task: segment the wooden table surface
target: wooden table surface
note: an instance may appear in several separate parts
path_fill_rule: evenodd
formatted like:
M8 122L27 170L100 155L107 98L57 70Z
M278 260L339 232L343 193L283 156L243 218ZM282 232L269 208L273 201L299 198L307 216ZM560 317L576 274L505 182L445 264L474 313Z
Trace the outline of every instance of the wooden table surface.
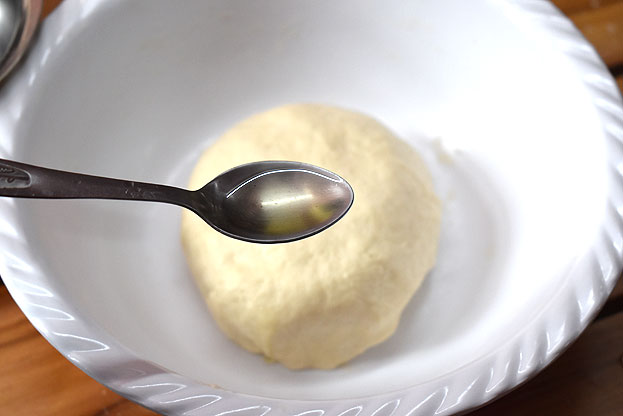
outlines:
M623 280L621 279L599 315L568 351L537 376L521 387L498 400L469 414L473 416L511 415L623 416ZM60 355L32 326L15 304L4 286L0 286L0 415L40 415L143 416L156 414L117 395L87 376ZM611 70L623 92L623 0L554 0L555 4L570 17L595 47ZM61 0L44 0L43 18L53 11Z

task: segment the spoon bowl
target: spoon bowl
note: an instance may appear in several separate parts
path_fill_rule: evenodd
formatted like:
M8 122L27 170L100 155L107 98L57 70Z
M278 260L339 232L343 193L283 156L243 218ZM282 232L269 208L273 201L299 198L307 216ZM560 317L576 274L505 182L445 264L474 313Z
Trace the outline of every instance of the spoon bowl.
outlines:
M0 159L0 196L53 199L108 199L162 202L181 206L193 211L216 230L230 237L254 243L280 243L294 241L316 234L338 221L351 207L354 197L353 190L345 180L330 171L306 163L285 161L267 161L250 163L236 167L220 175L198 190L194 191L163 185L108 178L56 170Z
M220 232L235 238L261 243L292 241L312 235L325 229L337 221L348 211L353 201L353 190L345 180L330 171L311 165L298 162L276 161L267 161L243 165L225 172L195 193L195 198L201 205L195 211L201 216L201 212L209 212L209 223Z

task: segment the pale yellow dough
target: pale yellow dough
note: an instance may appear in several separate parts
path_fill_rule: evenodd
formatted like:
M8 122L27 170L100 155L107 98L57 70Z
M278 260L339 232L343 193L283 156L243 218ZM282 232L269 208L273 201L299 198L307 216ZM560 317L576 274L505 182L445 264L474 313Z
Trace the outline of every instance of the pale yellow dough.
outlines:
M293 160L314 164L333 171L346 179L355 191L355 202L347 215L331 228L305 240L287 244L263 245L242 242L219 234L190 212L184 213L182 224L182 241L192 272L214 318L224 333L247 350L260 353L293 369L308 368L334 368L386 339L395 331L403 309L435 262L440 222L440 202L435 195L428 170L414 150L373 119L362 114L328 106L300 104L281 107L250 117L228 131L203 154L191 177L190 187L195 190L222 172L240 164L264 160Z

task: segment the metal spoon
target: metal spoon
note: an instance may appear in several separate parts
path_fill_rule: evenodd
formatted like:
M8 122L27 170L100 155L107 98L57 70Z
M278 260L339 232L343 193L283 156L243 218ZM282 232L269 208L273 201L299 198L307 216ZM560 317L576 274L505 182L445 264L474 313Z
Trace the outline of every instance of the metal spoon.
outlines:
M275 243L295 241L315 234L334 224L349 210L354 198L353 190L345 180L330 171L308 164L286 161L265 161L241 165L223 173L198 190L194 191L163 185L130 181L61 171L0 159L0 196L31 198L75 199L108 199L162 202L182 206L194 212L216 230L233 238L256 243Z
M37 27L42 7L42 0L0 0L0 80L2 80L17 63L26 50Z

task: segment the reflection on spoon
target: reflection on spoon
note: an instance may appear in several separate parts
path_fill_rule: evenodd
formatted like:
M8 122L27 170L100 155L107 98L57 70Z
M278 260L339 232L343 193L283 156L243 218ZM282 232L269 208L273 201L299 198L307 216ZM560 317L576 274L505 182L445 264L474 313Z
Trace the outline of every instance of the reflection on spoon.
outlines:
M293 162L261 162L262 168L228 192L223 200L222 211L225 215L223 219L223 227L236 228L236 235L244 230L254 230L259 234L256 238L280 238L297 239L330 226L348 210L353 200L353 190L343 179L329 171L310 165ZM237 167L234 171L239 172ZM222 177L230 172L226 172Z

